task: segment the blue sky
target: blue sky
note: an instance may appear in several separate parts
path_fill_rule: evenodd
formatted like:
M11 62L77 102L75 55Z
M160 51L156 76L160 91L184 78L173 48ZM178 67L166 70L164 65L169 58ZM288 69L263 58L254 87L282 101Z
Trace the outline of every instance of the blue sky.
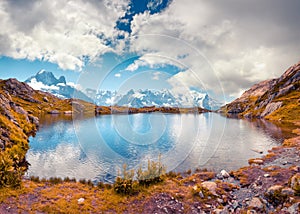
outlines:
M124 90L144 88L160 89L166 88L182 94L191 89L206 91L213 97L228 101L235 98L252 85L263 80L280 76L286 68L300 60L300 30L299 25L300 15L298 11L300 4L297 0L282 1L278 0L252 1L229 0L225 2L220 0L135 0L69 1L65 0L17 1L2 0L0 4L0 27L5 30L0 32L0 79L17 78L22 82L42 69L53 72L57 77L64 75L68 81L78 84L83 88L98 88L112 90Z

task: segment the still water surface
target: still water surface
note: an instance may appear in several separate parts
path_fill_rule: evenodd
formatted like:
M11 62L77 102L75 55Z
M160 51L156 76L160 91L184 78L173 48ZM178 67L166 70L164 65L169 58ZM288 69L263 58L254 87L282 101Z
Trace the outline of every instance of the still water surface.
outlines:
M154 113L150 114L112 115L105 115L94 118L72 120L68 118L54 122L55 116L48 115L42 122L39 132L34 137L30 138L30 147L26 158L31 165L27 173L28 177L32 175L43 177L70 177L90 179L98 181L112 182L125 162L130 168L136 168L140 166L146 166L148 160L158 160L159 153L167 170L182 171L199 167L217 170L224 169L228 171L247 165L247 159L262 156L253 150L258 150L266 154L267 150L282 142L281 130L272 124L265 121L258 121L250 122L245 120L229 119L215 113L193 114L169 114Z

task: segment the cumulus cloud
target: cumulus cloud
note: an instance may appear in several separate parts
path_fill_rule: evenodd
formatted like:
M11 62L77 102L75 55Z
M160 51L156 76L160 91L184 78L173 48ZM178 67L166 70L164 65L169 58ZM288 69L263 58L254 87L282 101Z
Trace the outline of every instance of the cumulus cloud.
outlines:
M66 0L16 1L4 0L0 2L0 26L2 30L0 34L0 54L18 59L26 58L30 60L45 60L57 64L62 69L80 70L84 65L84 60L86 56L92 59L109 51L114 51L111 46L106 45L108 41L116 42L116 37L120 34L125 34L114 28L116 21L119 17L124 15L128 6L128 0L116 0L110 1L106 0L98 1L86 1L80 0L75 2ZM118 44L114 44L117 50Z
M122 77L121 76L121 74L120 73L116 73L114 76L118 78Z
M171 58L164 53L162 53L156 52L155 54L147 53L145 53L140 57L128 66L127 67L125 70L127 71L131 71L132 72L137 70L138 68L146 66L152 69L166 66L167 65L172 65L177 67L181 69L184 69L184 65L180 64L180 62L179 61L175 59L175 60Z
M55 63L62 69L79 70L85 66L86 59L99 62L99 56L108 52L113 52L122 56L135 53L140 57L125 69L133 72L142 67L157 68L172 65L178 67L182 71L169 78L168 82L175 87L180 88L177 83L191 87L201 87L208 91L213 91L219 96L224 93L235 97L242 91L261 80L277 77L290 65L300 60L300 30L299 25L300 15L299 10L300 4L299 0L253 0L249 1L231 0L212 0L208 1L200 0L172 0L164 10L156 13L145 12L136 14L130 19L125 18L130 4L129 0L85 0L71 1L63 0L19 1L1 0L0 5L0 55L18 59L25 58L31 60L43 60ZM122 31L115 26L118 21L130 24L130 32ZM154 9L160 7L162 0L148 0L147 8Z
M300 16L296 9L300 6L299 2L292 0L283 2L279 0L267 0L262 2L258 0L248 1L229 0L225 2L220 0L204 1L187 0L183 1L174 0L163 12L152 15L148 12L135 15L131 24L132 34L135 36L131 38L131 51L144 55L148 52L153 54L158 53L175 60L188 68L170 78L169 82L174 84L179 81L187 85L201 87L219 94L225 93L236 97L241 91L262 80L277 77L289 66L300 59L300 30L298 21ZM134 62L132 68L137 69L138 63ZM146 62L139 62L143 66Z

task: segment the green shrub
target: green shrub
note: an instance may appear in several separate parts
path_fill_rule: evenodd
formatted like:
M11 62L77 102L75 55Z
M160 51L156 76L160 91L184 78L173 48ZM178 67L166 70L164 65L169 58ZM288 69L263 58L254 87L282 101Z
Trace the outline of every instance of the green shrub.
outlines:
M58 177L50 177L48 181L52 184L58 184L63 182L62 178Z
M80 178L79 183L83 184L87 184L87 183L86 179L81 179Z
M148 160L148 165L147 170L142 171L142 167L140 167L137 171L137 179L140 185L144 186L148 186L162 181L162 176L165 172L165 167L163 166L159 156L159 161L157 162Z
M89 179L86 184L89 186L93 187L94 186L93 182Z
M114 186L114 189L116 193L125 195L129 195L133 193L134 191L133 185L134 171L132 170L127 170L127 165L125 164L124 163L123 168L122 177L119 175L116 179Z
M36 183L40 182L40 180L39 176L30 176L30 180L34 182L38 182Z

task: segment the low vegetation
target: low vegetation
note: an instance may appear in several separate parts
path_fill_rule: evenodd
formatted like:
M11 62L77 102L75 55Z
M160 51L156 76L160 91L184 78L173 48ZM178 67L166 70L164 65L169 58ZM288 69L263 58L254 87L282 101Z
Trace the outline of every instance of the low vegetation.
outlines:
M148 160L148 165L146 170L143 170L141 166L140 167L135 173L134 170L127 170L127 166L128 165L124 164L122 172L116 179L115 183L114 184L114 189L116 193L126 195L131 195L138 192L141 186L142 187L148 187L153 184L156 184L163 181L165 172L165 168L162 164L160 158L159 158L158 162ZM135 178L135 174L136 174L136 179L133 178Z

